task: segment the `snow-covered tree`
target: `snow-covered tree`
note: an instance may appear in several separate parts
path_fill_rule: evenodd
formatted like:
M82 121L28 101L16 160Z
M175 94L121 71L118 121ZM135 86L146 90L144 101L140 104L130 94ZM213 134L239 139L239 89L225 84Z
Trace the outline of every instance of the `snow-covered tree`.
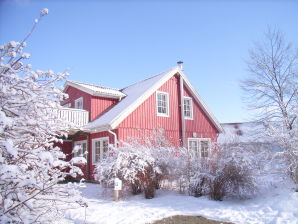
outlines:
M269 29L265 34L265 39L264 43L258 43L249 53L250 58L247 64L249 73L249 77L242 82L242 86L245 91L246 96L250 109L254 109L258 115L258 120L265 123L268 128L266 134L272 138L283 150L283 154L288 164L288 170L293 179L298 182L298 144L297 140L298 126L297 128L298 110L298 50L286 42L281 32L276 30Z
M134 145L123 143L123 147L110 147L108 154L97 166L96 171L95 178L107 186L113 186L114 182L114 178L118 178L123 181L123 184L127 186L133 188L130 190L138 192L138 188L142 188L145 192L145 197L150 198L154 196L154 192L151 192L149 197L146 196L146 191L154 191L155 187L155 178L156 174L160 172L152 155L152 150L146 146L140 145Z
M63 210L70 208L82 202L80 195L73 184L58 184L68 175L74 176L82 171L70 162L64 161L65 156L55 144L60 142L60 138L68 134L64 131L68 125L57 117L61 99L67 97L54 85L68 74L62 73L55 74L52 70L44 71L32 70L31 65L24 62L31 55L23 52L28 38L42 17L48 13L48 9L43 9L27 37L21 43L12 41L0 47L0 223L52 223L55 217L62 214Z

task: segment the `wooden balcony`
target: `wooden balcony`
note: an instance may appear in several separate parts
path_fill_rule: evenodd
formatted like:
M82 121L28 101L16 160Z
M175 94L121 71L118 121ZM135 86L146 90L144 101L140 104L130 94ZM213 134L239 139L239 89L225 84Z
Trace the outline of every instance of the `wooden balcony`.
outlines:
M79 127L81 127L85 125L89 122L89 112L85 110L73 108L68 108L64 107L66 108L61 108L59 111L59 117L64 120L68 121Z

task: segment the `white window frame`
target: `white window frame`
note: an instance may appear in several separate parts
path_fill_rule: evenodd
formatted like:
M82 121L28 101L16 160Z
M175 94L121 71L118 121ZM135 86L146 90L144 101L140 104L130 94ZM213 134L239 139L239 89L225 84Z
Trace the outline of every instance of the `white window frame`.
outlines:
M107 141L109 146L109 137L102 137L100 138L96 138L92 139L92 163L94 164L100 162L104 157L104 148L102 147L103 145L103 141ZM96 142L100 142L100 157L99 161L96 161Z
M183 110L184 118L186 119L193 120L193 101L191 97L188 97L184 96L183 105ZM189 100L190 102L190 116L186 116L185 113L185 100Z
M169 94L167 92L157 91L156 92L156 106L157 116L169 117L170 115L169 109L170 111L169 104ZM158 110L158 95L161 94L162 94L166 96L166 113L160 113Z
M84 104L83 97L81 97L75 100L75 108L78 109L84 109L84 105L83 102ZM78 107L78 103L80 102L82 106L81 107L81 108Z
M198 146L196 153L196 155L200 158L206 158L210 157L211 149L211 139L209 138L188 138L188 149L190 149L190 142L193 141L197 142L197 148ZM206 157L202 157L201 144L201 142L206 142L207 140L208 146L208 156Z
M83 151L78 153L78 152L73 153L73 157L77 157L82 155L80 154L83 153L83 157L87 159L87 158L88 151L88 147L87 140L83 140L79 141L74 141L74 147L78 145L81 145L85 143L86 145L86 150L85 152L87 152L87 153L85 153L84 152L82 148L81 150Z
M66 103L68 104L64 104L63 107L70 108L71 108L71 103Z

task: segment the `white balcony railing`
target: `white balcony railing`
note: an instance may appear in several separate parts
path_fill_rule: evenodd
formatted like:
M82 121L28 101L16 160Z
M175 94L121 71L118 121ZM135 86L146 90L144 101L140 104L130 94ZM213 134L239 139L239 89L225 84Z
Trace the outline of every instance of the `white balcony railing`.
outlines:
M89 121L89 112L85 110L73 108L63 108L59 110L59 117L64 120L68 121L80 127L87 124Z

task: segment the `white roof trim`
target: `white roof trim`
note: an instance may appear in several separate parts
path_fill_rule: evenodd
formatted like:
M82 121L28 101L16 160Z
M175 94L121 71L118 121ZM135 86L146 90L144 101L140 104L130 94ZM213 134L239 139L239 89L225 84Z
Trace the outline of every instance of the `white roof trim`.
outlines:
M176 67L170 71L157 82L142 95L132 104L129 106L118 115L115 119L111 121L110 125L112 129L118 128L116 127L131 113L139 106L149 97L156 91L167 81L174 75L179 71L178 68L179 67Z
M179 66L176 66L167 72L146 91L134 101L124 109L112 120L108 123L96 126L92 125L89 128L87 123L87 130L93 133L95 132L111 130L116 129L121 122L139 106L165 83L173 76L177 73L181 75L184 81L184 84L189 91L190 91L194 98L200 106L215 127L221 134L224 131L220 124L211 112L203 101L198 93L192 85Z
M84 129L83 127L83 131L84 130L87 132L94 133L106 131L112 130L111 126L109 125L102 125L102 126L90 129Z
M198 93L195 89L191 84L187 77L186 76L181 69L179 73L182 75L182 76L187 88L192 94L205 113L210 120L220 133L224 132L224 131L220 124L216 118L211 111L204 102Z
M118 99L127 96L119 90L111 88L107 88L98 86L76 82L68 80L68 81L65 82L63 91L66 92L67 88L70 86L71 86L89 94L95 96L105 97L110 98ZM99 90L93 90L92 87L97 89ZM84 86L90 86L90 88L86 87Z

